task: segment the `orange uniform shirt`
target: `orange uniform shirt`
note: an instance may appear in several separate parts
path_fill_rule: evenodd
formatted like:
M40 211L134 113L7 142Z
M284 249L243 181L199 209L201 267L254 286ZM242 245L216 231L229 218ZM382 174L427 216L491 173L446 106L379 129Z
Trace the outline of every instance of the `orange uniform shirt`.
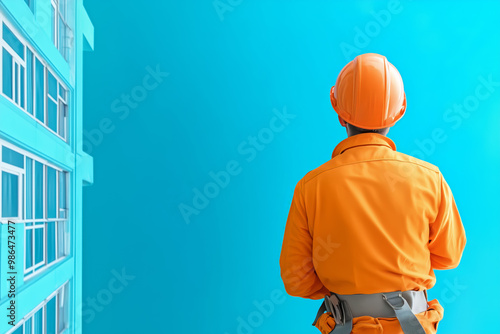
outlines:
M319 300L331 291L340 294L367 294L381 292L430 289L435 283L434 269L450 269L458 266L466 241L464 229L451 190L436 166L396 151L393 141L381 134L367 133L350 137L342 141L334 150L332 159L306 175L296 186L286 226L280 260L281 274L286 290L290 295Z

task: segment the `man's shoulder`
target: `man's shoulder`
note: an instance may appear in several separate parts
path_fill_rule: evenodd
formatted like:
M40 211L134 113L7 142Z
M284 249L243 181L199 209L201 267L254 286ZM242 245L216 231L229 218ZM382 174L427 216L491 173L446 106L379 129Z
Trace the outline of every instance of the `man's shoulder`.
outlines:
M375 161L390 161L401 164L401 169L405 169L404 164L409 164L415 167L420 168L424 171L434 174L435 173L439 174L440 172L438 167L428 162L409 155L405 154L401 152L393 151L391 155L379 159L373 160L365 160L355 162L357 163L365 163ZM336 157L329 160L305 174L301 181L301 182L305 183L328 171L332 171L340 167L348 166L350 163L345 164L339 159Z
M305 174L303 178L302 177L301 182L306 183L310 180L323 173L323 172L331 170L337 167L341 166L335 158L332 158L324 163Z
M406 154L401 152L394 151L395 160L399 160L402 162L410 163L427 169L434 172L439 173L440 173L440 171L438 167L428 162Z

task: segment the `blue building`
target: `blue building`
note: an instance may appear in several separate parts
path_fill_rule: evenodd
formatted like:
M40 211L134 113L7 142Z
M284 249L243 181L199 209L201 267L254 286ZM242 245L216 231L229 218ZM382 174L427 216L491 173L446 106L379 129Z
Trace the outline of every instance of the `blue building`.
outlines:
M0 219L0 333L31 334L81 333L82 279L82 187L93 182L93 160L82 149L82 69L83 51L93 49L93 26L83 6L83 0L0 0Z

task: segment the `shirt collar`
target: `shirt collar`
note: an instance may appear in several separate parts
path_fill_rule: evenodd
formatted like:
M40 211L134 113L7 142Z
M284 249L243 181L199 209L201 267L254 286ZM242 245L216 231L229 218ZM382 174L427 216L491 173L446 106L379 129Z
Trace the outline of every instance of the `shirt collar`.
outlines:
M347 138L340 142L335 148L332 154L332 158L343 153L345 151L351 148L361 146L385 146L395 151L396 147L393 141L389 138L383 135L376 133L362 133Z

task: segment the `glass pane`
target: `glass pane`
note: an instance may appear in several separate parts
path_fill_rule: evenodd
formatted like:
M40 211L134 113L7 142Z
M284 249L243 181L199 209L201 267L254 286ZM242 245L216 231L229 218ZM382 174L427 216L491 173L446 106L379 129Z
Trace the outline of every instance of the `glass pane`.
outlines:
M24 168L24 156L21 154L7 147L3 146L2 149L2 158L3 162L7 163L20 168Z
M18 217L19 195L19 180L18 175L13 174L2 171L2 217Z
M25 204L24 197L25 199L25 175L21 175L22 181L20 189L21 194L20 195L21 208L20 217L21 219L25 219L24 211L25 207L24 208Z
M8 27L7 27L4 22L3 27L3 38L12 49L23 59L24 59L24 46L21 42Z
M47 182L46 180L47 188L47 217L50 218L56 218L56 207L57 203L56 198L56 170L50 167L47 167Z
M25 322L24 327L24 332L25 330L24 334L32 334L32 319L31 317Z
M65 230L66 222L58 222L57 225L57 243L58 247L57 256L58 259L67 255L66 247L67 247Z
M11 55L4 49L3 48L2 61L2 90L5 95L12 99L13 95L12 84L12 78L13 74L12 73L13 59Z
M14 101L17 103L19 103L18 94L18 65L15 61L14 64Z
M56 258L56 254L55 233L56 232L55 227L55 222L48 222L47 225L47 262L49 263L53 262Z
M40 219L44 218L43 209L44 202L43 199L43 164L37 161L35 161L35 199L34 197L35 203L35 217L36 219Z
M14 332L11 333L13 334L23 334L23 325L21 325L21 326L17 328Z
M33 261L32 257L33 255L33 230L31 229L27 229L26 231L25 250L26 259L25 268L29 268L33 265Z
M48 85L48 94L57 100L57 90L58 84L57 80L52 74L50 71L47 71L47 73L48 79L47 77Z
M46 327L46 334L59 334L57 333L56 332L56 298L55 296L47 303L46 308L46 322L47 320Z
M27 58L26 62L27 70L27 111L31 114L33 115L33 56L32 52L28 49L27 50Z
M66 328L68 321L68 306L69 286L67 283L61 291L60 289L59 296L58 321L58 328L60 332L64 330Z
M59 176L59 218L67 218L66 213L66 175L68 175L64 172L58 172Z
M35 265L40 264L38 263L43 262L44 238L44 229L42 228L37 228L34 230L35 236Z
M67 106L63 101L59 100L59 119L58 117L59 125L58 132L61 137L66 138L66 133L65 135L66 129L66 123L67 117L66 119L67 111Z
M44 67L37 57L36 59L35 70L35 89L36 93L35 100L36 118L43 122L44 122L44 99L45 93L44 80Z
M43 307L35 313L34 318L34 334L43 334Z
M32 219L33 217L33 182L32 163L32 159L31 159L27 157L26 160L26 219Z
M47 99L48 107L48 118L47 122L48 127L54 131L55 132L57 132L57 104L49 98Z
M59 84L59 95L62 99L66 101L66 89L61 85L63 84Z
M22 66L20 66L20 104L21 108L25 109L25 68Z

